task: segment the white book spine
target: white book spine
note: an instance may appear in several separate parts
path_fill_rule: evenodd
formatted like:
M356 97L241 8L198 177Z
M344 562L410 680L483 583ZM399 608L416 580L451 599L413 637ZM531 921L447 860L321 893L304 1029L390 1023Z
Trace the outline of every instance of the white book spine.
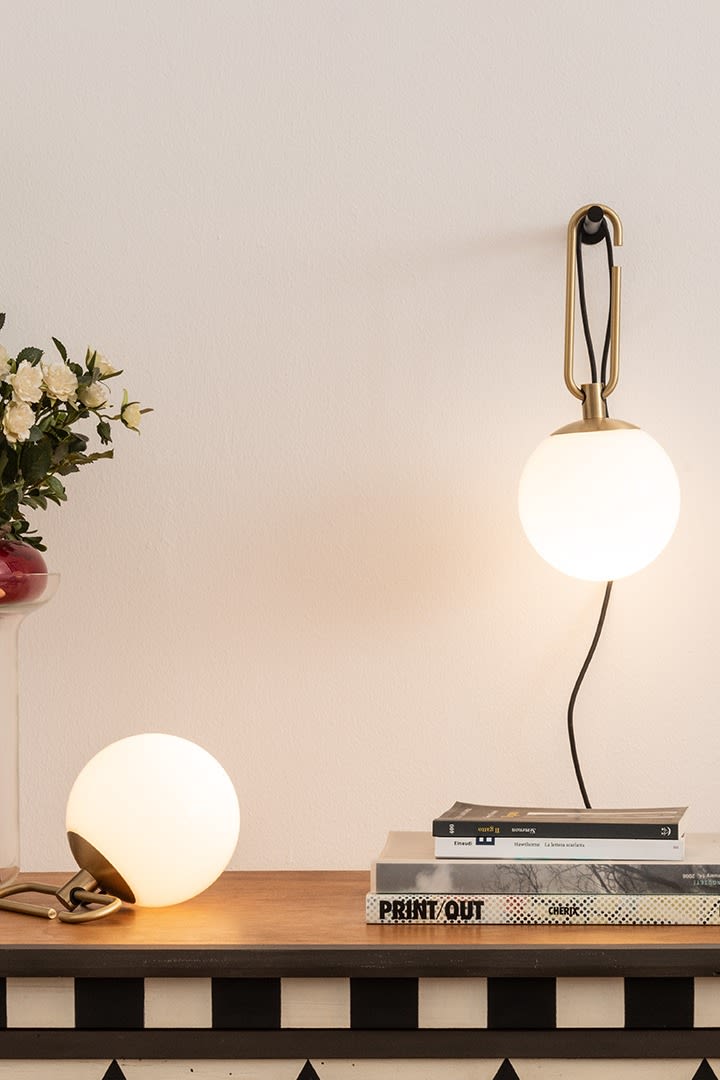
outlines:
M684 838L677 840L600 839L568 838L527 838L495 837L493 843L479 842L473 837L434 837L435 857L440 858L497 859L547 859L564 860L585 859L599 862L606 861L629 860L636 862L682 860L684 856Z
M530 895L460 894L388 894L368 893L366 897L366 922L371 924L528 925L720 925L720 895L636 895L534 894Z

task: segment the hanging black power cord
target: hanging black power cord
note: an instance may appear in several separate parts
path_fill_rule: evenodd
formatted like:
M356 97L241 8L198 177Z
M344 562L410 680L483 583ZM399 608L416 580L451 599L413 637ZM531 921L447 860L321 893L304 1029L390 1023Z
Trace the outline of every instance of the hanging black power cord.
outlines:
M578 227L576 233L576 256L579 298L584 334L589 358L592 382L597 382L597 367L587 312L582 249L584 244L595 244L605 240L610 281L612 277L613 256L609 228L600 207L592 207L585 219ZM567 714L567 723L571 754L576 777L585 808L591 808L578 756L574 730L574 706L582 683L593 657L602 632L612 589L613 581L607 581L599 619L592 642L570 696ZM600 370L600 382L604 385L606 381L607 363L610 340L611 323L610 300ZM605 416L609 412L605 402Z
M603 628L612 589L613 581L607 581L599 619L591 645L574 686L569 701L567 715L568 734L572 759L576 777L584 804L587 809L591 808L581 769L577 752L574 730L574 706L581 685L595 652Z

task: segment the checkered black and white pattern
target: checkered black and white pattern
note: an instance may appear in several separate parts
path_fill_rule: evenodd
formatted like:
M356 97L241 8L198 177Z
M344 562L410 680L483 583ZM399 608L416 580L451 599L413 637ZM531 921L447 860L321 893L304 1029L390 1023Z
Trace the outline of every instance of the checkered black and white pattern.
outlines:
M720 978L301 978L8 978L0 981L0 1029L33 1029L118 1030L180 1029L258 1031L293 1029L414 1030L418 1029L557 1030L567 1029L680 1030L720 1027Z
M184 978L9 977L0 981L0 1080L222 1080L449 1080L608 1080L720 1080L720 978L548 978L451 976L443 978Z

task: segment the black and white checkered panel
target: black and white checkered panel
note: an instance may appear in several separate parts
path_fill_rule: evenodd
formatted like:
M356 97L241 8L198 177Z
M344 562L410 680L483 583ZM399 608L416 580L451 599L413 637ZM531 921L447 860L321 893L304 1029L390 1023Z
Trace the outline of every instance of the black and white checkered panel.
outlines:
M716 1080L720 1075L720 1062L611 1060L588 1062L555 1059L506 1061L474 1060L434 1060L430 1062L417 1060L317 1061L310 1062L265 1060L247 1061L176 1061L124 1060L108 1062L92 1061L0 1061L0 1080L186 1080L337 1080L549 1080L653 1080Z
M9 978L0 981L0 1028L106 1030L191 1029L249 1031L300 1029L413 1030L420 1029L557 1030L567 1029L684 1030L695 1028L720 1028L720 978L450 978L290 978L286 979L200 978L97 979L87 978Z

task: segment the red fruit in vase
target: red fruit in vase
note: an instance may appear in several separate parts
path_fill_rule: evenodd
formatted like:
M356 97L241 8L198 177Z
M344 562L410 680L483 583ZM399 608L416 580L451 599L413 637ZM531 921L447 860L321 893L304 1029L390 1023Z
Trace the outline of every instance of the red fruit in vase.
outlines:
M0 545L0 604L23 602L29 602L41 596L47 586L47 566L41 554L30 545L17 541L1 540Z

